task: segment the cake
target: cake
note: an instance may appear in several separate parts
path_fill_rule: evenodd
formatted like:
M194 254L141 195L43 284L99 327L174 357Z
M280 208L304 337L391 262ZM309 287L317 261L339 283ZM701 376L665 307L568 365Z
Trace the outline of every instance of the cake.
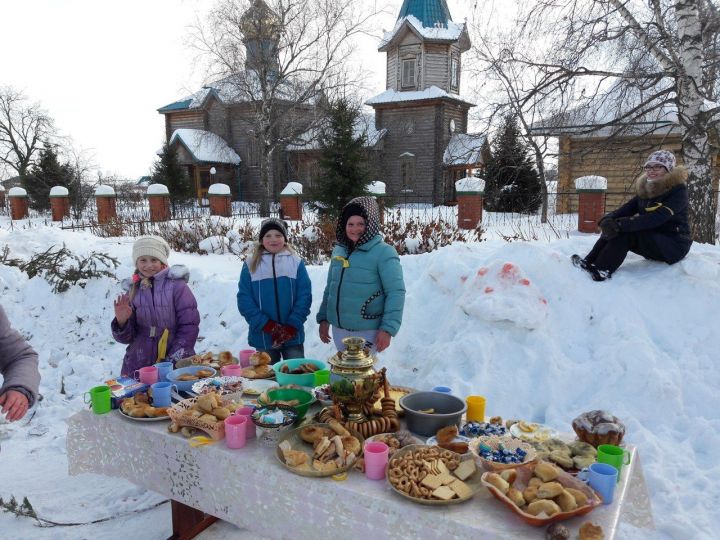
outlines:
M606 444L619 445L622 441L625 431L625 425L616 417L606 411L600 410L595 410L583 413L573 420L572 426L579 439L596 447L602 444Z

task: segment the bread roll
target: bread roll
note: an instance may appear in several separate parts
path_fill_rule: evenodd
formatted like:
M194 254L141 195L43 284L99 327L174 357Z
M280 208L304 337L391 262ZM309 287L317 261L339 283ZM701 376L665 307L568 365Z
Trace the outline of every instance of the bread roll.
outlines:
M561 494L554 499L563 512L571 511L577 508L577 504L574 496L565 490Z
M584 506L588 504L588 497L585 493L580 490L572 488L565 488L565 491L571 494L574 498L578 507Z
M526 503L522 493L518 490L514 488L510 488L506 494L507 496L516 506L521 507L525 505Z
M538 489L537 496L541 499L551 499L560 495L563 491L563 487L560 483L556 482L546 482L541 485Z
M561 512L560 508L554 501L547 499L537 499L529 504L525 512L536 516L542 513L544 513L549 517Z
M547 462L541 462L535 467L534 472L535 476L539 477L543 482L549 482L556 479L560 473L559 469L555 466Z
M485 478L487 482L497 488L502 494L506 494L510 486L501 476L496 473L489 473Z
M538 487L533 486L529 486L524 489L522 493L526 503L529 503L537 499L537 493Z

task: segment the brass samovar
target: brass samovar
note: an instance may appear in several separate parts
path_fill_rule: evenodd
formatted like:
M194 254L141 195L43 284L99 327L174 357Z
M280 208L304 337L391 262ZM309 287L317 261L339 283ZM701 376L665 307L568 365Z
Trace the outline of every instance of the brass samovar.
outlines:
M360 423L368 420L367 415L372 408L372 404L378 399L384 380L384 369L382 374L376 372L373 366L377 359L365 347L365 338L352 336L344 338L342 342L347 347L345 351L339 352L328 360L331 367L331 379L330 392L335 403L340 405L346 418L350 421Z

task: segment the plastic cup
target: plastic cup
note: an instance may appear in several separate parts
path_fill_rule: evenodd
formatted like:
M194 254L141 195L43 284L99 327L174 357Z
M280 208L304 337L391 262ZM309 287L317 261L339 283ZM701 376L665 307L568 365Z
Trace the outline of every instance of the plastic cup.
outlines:
M249 360L250 356L256 352L254 349L244 349L239 352L239 362L241 367L248 367L250 364Z
M103 414L108 413L111 409L111 391L109 386L105 385L101 385L92 388L82 396L86 404L91 404L92 411L96 414Z
M162 381L164 382L158 382L151 385L152 390L153 406L156 407L169 407L171 404L171 394L173 386L177 390L177 387L170 382Z
M242 368L240 365L233 364L224 366L221 368L221 374L224 376L233 376L238 377L242 376Z
M255 409L252 407L246 406L237 409L233 415L234 416L242 416L247 418L248 422L246 430L246 439L256 438L256 426L252 421L251 417Z
M314 386L320 386L329 383L330 377L330 370L326 369L322 369L314 372Z
M151 385L158 382L158 368L155 366L147 366L134 371L134 379L144 384Z
M389 449L388 445L382 442L376 441L366 442L364 447L365 473L367 478L373 480L378 480L385 479L386 475L386 468L388 463Z
M158 370L158 381L160 382L167 381L167 374L174 369L173 363L168 361L169 362L159 362L154 365Z
M225 419L225 434L226 444L228 448L235 449L244 448L246 441L246 435L247 425L249 421L248 417L239 415L232 415Z
M617 469L618 473L618 477L617 481L619 482L622 468L623 465L630 465L630 453L626 450L620 447L613 445L606 444L604 445L599 445L597 449L597 462L601 463L605 463L610 465Z
M581 480L586 482L602 497L604 505L612 503L617 482L618 476L618 470L614 467L606 463L593 463L589 468L581 470L577 477Z
M481 396L469 396L466 398L467 410L466 417L468 422L474 421L477 422L484 422L485 418L485 409L486 399Z
M437 392L452 394L452 390L450 387L444 386L436 386L432 388L432 391Z

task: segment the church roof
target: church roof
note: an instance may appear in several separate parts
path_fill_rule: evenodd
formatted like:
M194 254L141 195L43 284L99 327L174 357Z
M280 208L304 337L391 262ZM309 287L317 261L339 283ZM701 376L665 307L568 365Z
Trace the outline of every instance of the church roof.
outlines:
M457 94L448 93L436 86L431 86L423 91L397 91L392 89L388 89L365 102L368 105L377 105L381 104L413 101L417 101L446 98L465 103L473 107L475 104Z
M465 23L455 23L449 20L445 26L436 26L426 27L421 20L413 15L411 15L398 19L393 30L384 33L378 47L378 51L387 51L394 40L401 37L402 30L406 28L423 38L425 41L438 42L453 42L458 41L463 51L468 50L470 46L470 42L467 32Z
M452 20L446 1L447 0L404 0L398 16L398 21L409 16L413 16L421 22L423 27L432 28L439 26L447 27Z
M443 155L443 164L449 166L469 165L471 166L483 163L482 153L482 149L486 139L485 135L477 134L457 133L453 134Z
M369 113L362 113L357 117L353 127L353 136L356 138L364 134L366 138L365 148L374 148L387 132L387 129L376 130L375 125L374 111ZM320 128L316 127L305 132L298 137L298 142L287 146L287 150L292 151L315 150L319 149Z
M176 141L182 144L192 156L194 160L198 162L239 164L241 160L240 156L231 148L227 145L226 141L214 133L202 130L182 128L174 131L169 143L171 145Z

